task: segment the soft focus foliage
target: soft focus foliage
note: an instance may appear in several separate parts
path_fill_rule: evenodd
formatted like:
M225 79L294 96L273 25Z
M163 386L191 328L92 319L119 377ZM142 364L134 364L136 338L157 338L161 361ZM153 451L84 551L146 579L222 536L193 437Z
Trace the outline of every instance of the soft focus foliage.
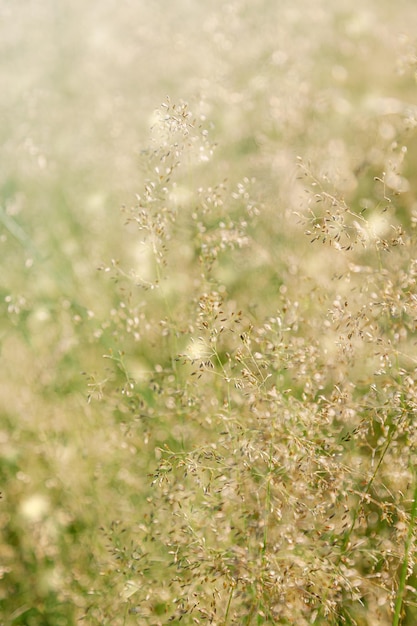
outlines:
M413 626L416 622L417 412L417 210L415 169L417 160L416 43L413 39L417 10L414 1L294 1L134 2L41 1L0 4L0 45L2 169L0 173L1 314L2 391L1 395L0 622L6 626L145 625L181 624Z

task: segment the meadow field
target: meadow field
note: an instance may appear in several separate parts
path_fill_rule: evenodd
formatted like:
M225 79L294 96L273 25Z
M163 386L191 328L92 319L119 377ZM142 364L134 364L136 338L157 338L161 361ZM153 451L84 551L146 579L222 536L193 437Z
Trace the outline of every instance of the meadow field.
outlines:
M0 626L146 626L210 624L214 626L415 626L417 620L417 5L414 0L148 0L14 0L0 0L0 244L1 248L0 317Z

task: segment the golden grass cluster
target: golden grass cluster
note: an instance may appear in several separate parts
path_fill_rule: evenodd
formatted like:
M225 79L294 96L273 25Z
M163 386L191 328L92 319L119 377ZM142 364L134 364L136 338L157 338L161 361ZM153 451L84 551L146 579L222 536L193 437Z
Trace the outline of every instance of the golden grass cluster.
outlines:
M410 29L417 12L413 2L319 2L217 1L210 3L163 3L69 2L2 6L0 74L10 85L0 98L4 167L0 175L0 244L3 252L1 349L3 366L0 420L0 625L5 626L146 626L210 624L214 626L297 625L413 626L417 618L416 520L417 516L417 188L415 176L417 157L416 47Z

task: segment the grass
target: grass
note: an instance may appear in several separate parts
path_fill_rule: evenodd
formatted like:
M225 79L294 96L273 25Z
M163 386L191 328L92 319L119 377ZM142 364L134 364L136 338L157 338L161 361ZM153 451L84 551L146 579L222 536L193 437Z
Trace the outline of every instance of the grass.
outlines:
M29 626L211 624L220 626L290 624L411 626L416 620L416 274L416 48L411 27L415 13L413 2L325 3L234 2L151 4L63 2L59 8L50 0L1 8L1 76L8 87L0 97L3 167L0 177L1 313L0 491L0 624Z

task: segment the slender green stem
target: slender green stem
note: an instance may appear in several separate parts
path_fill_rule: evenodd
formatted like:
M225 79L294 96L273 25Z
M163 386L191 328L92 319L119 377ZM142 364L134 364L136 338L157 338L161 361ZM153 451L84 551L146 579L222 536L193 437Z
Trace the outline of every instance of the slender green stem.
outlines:
M266 492L265 496L264 519L264 532L263 536L262 557L265 558L267 548L268 534L268 520L270 511L271 501L271 484L270 480L271 468L270 466L269 469L267 479ZM272 451L270 451L270 455L272 455Z
M224 626L228 626L227 625L231 604L234 593L234 587L235 586L231 585L230 592L226 609L224 624Z
M373 473L368 481L365 488L363 492L364 495L368 494L390 445L394 435L397 429L393 427L390 432L375 468ZM340 553L340 557L339 562L346 549L350 539L352 533L356 523L357 518L359 514L360 508L360 503L354 512L352 522L344 538L341 548Z
M405 547L405 551L401 569L394 611L392 626L399 626L401 617L401 613L404 599L409 561L409 557L413 539L413 533L416 521L417 513L417 473L414 471L414 487L413 500Z
M375 479L380 467L392 441L394 435L398 427L393 426L390 431L376 466L363 491L364 495L368 494ZM339 554L336 565L339 565L346 551L360 511L361 502L355 509L353 515L351 524L347 531L341 544ZM321 617L322 619L324 603L322 603L318 610L316 617L313 623L318 624ZM324 599L326 598L326 594L324 594Z

